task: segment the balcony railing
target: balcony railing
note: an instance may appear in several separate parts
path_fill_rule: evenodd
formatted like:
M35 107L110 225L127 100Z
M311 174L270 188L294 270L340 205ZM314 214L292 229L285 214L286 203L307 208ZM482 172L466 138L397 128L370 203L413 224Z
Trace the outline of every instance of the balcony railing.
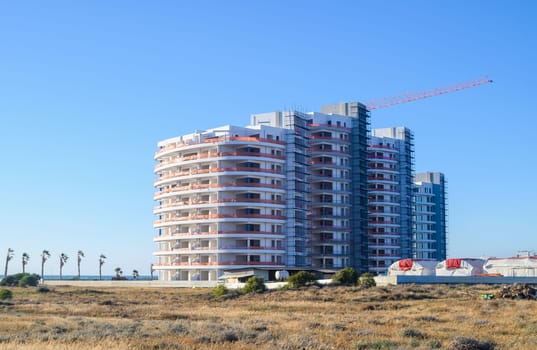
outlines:
M368 148L374 149L375 148L382 149L386 149L391 150L398 151L399 149L393 146L383 145L368 145Z
M166 179L178 177L189 176L203 174L217 173L224 172L256 172L272 174L282 174L282 170L265 169L261 168L245 167L230 167L226 168L221 168L201 169L181 172L177 172L159 177L154 180L155 183L159 182Z
M349 143L351 142L350 139L345 139L333 137L321 136L310 136L310 139L315 141L317 140L324 141L322 140L337 142L342 142Z
M396 161L399 159L392 157L384 156L372 155L368 155L367 158L370 159L380 159L387 160Z
M196 185L192 185L177 187L166 189L156 192L154 196L157 197L164 194L168 193L177 192L181 192L191 190L206 189L228 187L257 187L262 188L283 189L282 185L273 184L255 183L231 182L227 183L205 184Z
M259 143L268 143L282 145L286 143L283 141L265 138L253 137L239 136L237 137L224 137L206 138L200 142L194 141L184 142L175 144L171 144L161 148L156 152L157 155L165 152L171 150L178 149L190 146L202 144L217 143L232 141L244 141L248 143L252 142Z
M220 157L240 156L255 157L260 157L284 160L286 156L268 153L258 152L214 152L212 153L200 154L188 156L172 159L167 161L163 161L155 165L155 171L167 165L177 163L189 161Z
M154 223L156 225L169 222L183 221L198 220L202 220L224 218L232 218L249 219L256 218L261 219L284 220L287 218L281 215L276 215L254 214L210 214L208 215L197 215L171 218L167 219L155 220Z
M226 199L203 201L196 201L178 202L157 206L153 209L155 211L168 208L184 206L191 206L207 204L230 203L251 203L270 204L285 205L286 202L281 200L273 200L250 198L246 198L242 199L238 198L229 198L231 199Z
M323 127L339 129L346 130L350 131L352 129L349 127L338 125L322 123L310 123L312 124L308 124L308 126L313 127Z
M178 232L167 234L163 234L154 236L154 239L164 238L165 239L177 239L181 237L188 237L189 239L195 237L202 235L206 236L207 235L232 235L236 234L253 235L277 235L284 236L283 232L261 231L232 230L228 230L224 231L207 231L201 232L203 231L197 232Z
M374 165L369 165L368 168L368 170L386 170L396 172L398 171L397 168L393 168L389 167Z

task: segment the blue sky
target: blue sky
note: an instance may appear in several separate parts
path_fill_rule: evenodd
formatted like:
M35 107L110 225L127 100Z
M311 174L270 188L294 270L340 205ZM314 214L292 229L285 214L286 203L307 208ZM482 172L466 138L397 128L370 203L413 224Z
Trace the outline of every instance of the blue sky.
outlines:
M39 272L39 253L46 248L53 254L45 273L58 274L60 252L72 256L63 273L75 274L77 249L85 251L82 274L97 274L99 253L109 256L103 272L111 274L118 265L129 275L133 268L146 275L153 260L153 156L159 140L222 124L247 125L250 114L293 107L302 110L318 110L321 105L345 101L365 101L406 92L434 88L489 74L493 84L372 112L372 127L407 126L415 132L416 170L444 171L449 181L449 256L509 256L523 249L537 249L532 221L537 195L535 180L536 122L532 103L535 97L537 24L533 21L537 5L531 1L434 1L280 1L112 2L29 1L0 3L0 225L0 260L9 246L16 251L9 272L19 272L22 251L30 255L29 271Z

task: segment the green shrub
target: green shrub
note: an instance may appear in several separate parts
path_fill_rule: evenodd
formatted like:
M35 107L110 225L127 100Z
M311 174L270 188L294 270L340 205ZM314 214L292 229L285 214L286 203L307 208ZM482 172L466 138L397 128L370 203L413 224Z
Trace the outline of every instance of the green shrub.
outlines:
M18 285L19 287L23 287L32 286L34 287L38 285L39 281L39 276L35 274L26 274L19 280Z
M360 343L356 344L356 349L359 350L387 350L394 349L397 345L398 344L394 342L389 340L380 340L376 341L367 343Z
M427 338L427 335L420 331L416 329L409 328L406 328L399 330L398 334L402 337L415 338L419 339L423 339Z
M12 299L12 292L10 290L6 289L0 289L0 300Z
M215 287L214 287L211 293L214 298L216 298L220 297L229 293L228 287L227 289L224 284L219 284Z
M317 277L314 273L306 271L301 271L287 278L288 285L292 288L295 288L315 283L317 281Z
M37 286L38 282L39 282L40 276L35 274L23 273L17 273L19 274L9 275L3 278L0 282L0 286L19 286L23 287L30 286Z
M47 293L51 291L48 287L44 285L40 285L37 289L37 292L42 293Z
M372 274L370 273L363 273L360 277L358 283L359 286L366 288L368 288L376 286L376 283Z
M346 267L333 276L332 279L335 282L342 284L350 285L354 285L357 283L358 279L358 274L354 268L350 267Z
M242 290L244 294L251 293L261 293L265 291L266 287L264 283L264 279L261 277L255 276L251 276L246 282Z

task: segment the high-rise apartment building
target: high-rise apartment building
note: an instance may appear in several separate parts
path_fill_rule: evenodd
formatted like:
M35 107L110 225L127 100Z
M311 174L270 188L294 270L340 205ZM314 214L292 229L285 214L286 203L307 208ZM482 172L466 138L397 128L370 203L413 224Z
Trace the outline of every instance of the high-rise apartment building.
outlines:
M438 172L427 172L414 174L414 203L413 254L414 258L426 259L445 260L447 255L447 210L446 187L446 181L443 174Z
M412 257L412 186L413 164L413 133L408 129L404 127L373 129L369 147L367 172L368 170L369 236L369 268L372 273L384 273L393 262L402 259Z
M361 272L383 273L396 259L413 257L413 247L422 246L415 242L412 228L413 208L412 204L413 140L412 132L406 128L392 128L369 130L369 113L361 103L343 103L321 107L322 113L289 111L253 114L248 127L225 126L161 141L155 156L156 163L155 224L158 262L153 265L161 280L200 281L216 281L226 271L257 267L264 270L299 269L336 270L350 266Z
M154 169L157 176L154 186L158 189L154 198L158 203L154 211L158 218L153 226L159 231L154 240L159 245L155 254L159 261L154 266L161 280L204 281L216 281L225 268L264 267L282 267L286 265L286 186L286 153L285 130L266 126L245 128L226 126L196 133L160 142L155 158L158 163Z

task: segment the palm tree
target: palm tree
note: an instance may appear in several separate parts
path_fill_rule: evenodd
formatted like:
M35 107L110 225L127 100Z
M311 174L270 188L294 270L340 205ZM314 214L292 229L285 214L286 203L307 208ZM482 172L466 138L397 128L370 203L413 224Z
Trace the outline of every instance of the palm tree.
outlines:
M43 250L41 255L42 259L41 264L41 278L43 282L44 280L44 266L47 259L51 256L49 251L47 250Z
M120 278L123 272L121 268L120 267L116 267L115 270L117 280L118 279Z
M14 249L8 248L6 258L5 268L4 277L7 276L8 268L9 261L13 258Z
M102 266L104 263L106 259L106 256L102 254L101 254L99 258L99 280L103 279L102 278Z
M28 263L29 259L29 256L25 251L22 255L22 269L23 275L25 272L25 267Z
M79 250L78 249L77 256L77 260L78 274L78 278L80 281L80 275L81 277L80 271L80 267L81 261L84 256L84 255L83 251Z
M67 261L69 259L67 255L63 253L61 253L60 256L60 281L62 278L62 271L63 267Z
M139 273L135 268L132 272L133 279L137 280L136 279L139 277Z

